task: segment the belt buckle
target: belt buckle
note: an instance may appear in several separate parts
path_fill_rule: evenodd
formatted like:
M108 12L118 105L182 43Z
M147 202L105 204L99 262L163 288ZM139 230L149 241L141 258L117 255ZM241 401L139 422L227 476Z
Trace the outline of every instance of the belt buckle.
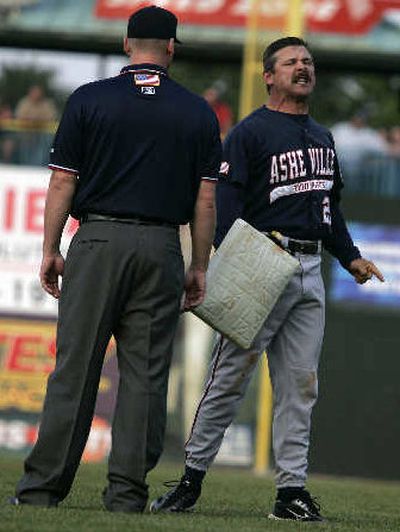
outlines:
M279 232L274 230L268 233L269 238L282 249L291 255L294 256L295 251L289 248L289 239L283 235Z
M308 244L301 242L299 242L297 243L299 252L303 254L307 254L307 250L311 248L308 248Z
M293 241L292 239L294 249L298 252L304 254L317 254L318 252L319 246L317 242L303 242Z

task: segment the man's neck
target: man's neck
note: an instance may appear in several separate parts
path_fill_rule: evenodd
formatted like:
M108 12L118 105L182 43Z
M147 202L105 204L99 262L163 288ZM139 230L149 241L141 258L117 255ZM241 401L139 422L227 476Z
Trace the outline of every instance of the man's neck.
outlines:
M167 69L169 65L167 60L153 54L135 54L135 57L131 56L130 59L130 65L149 64L155 64L163 67Z
M303 99L297 99L273 96L271 95L268 100L266 107L271 110L291 114L308 114L309 110L309 104L307 100Z

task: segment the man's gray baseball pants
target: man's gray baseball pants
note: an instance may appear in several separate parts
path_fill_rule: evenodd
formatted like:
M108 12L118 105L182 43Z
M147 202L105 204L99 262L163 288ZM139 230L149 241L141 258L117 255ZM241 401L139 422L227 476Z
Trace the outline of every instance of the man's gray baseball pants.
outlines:
M186 466L205 471L211 464L219 449L225 432L238 410L260 355L267 350L273 393L273 447L276 471L276 483L278 488L290 486L304 486L307 474L308 454L312 410L317 398L318 389L317 372L324 331L324 288L320 270L320 255L296 254L302 268L291 280L264 324L250 349L245 350L225 339L219 339L214 349L209 376L193 423L192 430L186 445Z

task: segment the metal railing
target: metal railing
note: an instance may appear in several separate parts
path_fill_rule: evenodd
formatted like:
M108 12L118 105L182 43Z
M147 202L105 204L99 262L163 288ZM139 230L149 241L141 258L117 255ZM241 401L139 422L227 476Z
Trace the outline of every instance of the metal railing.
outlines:
M345 186L345 194L360 194L378 197L400 197L400 157L387 155L366 155L354 164L341 164Z

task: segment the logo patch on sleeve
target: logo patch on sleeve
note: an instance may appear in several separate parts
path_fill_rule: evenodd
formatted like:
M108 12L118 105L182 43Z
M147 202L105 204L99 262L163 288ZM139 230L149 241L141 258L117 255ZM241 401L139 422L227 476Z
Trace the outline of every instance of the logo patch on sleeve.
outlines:
M228 162L222 162L220 166L220 171L219 169L220 174L222 174L227 175L229 171L230 166Z
M160 84L160 78L159 74L151 74L139 73L134 75L134 81L136 85L141 86L159 86Z

